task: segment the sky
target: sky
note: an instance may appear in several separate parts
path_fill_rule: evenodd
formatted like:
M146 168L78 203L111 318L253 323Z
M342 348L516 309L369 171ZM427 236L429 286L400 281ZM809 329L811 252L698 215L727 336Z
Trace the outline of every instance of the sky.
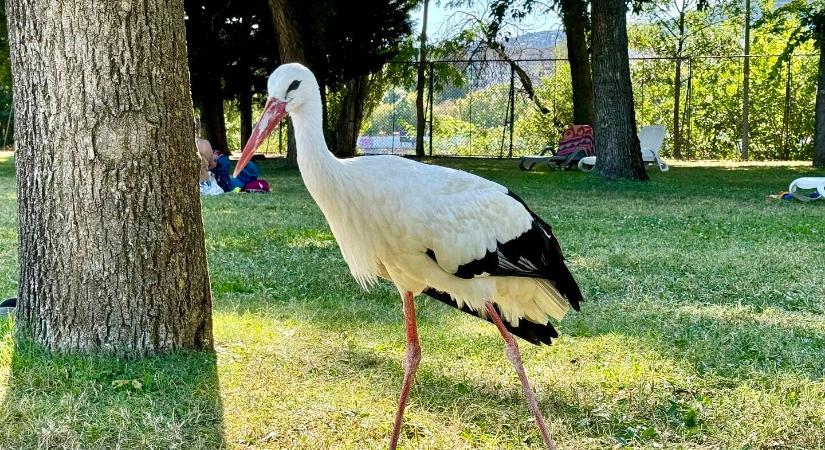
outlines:
M449 36L467 19L466 11L482 17L486 8L481 7L469 9L463 8L459 10L445 8L444 1L431 0L428 10L428 38L433 41L437 41ZM542 12L534 12L523 21L517 30L511 30L516 35L528 32L553 30L560 26L561 21L554 13L546 14ZM423 6L410 13L415 26L416 34L420 34L422 21Z

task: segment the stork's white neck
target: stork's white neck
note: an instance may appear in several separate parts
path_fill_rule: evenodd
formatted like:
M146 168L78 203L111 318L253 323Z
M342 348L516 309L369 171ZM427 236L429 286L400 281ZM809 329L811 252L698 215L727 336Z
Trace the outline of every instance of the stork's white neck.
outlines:
M310 193L323 209L325 203L322 198L325 192L335 192L337 188L337 182L341 177L341 173L344 165L330 152L325 141L323 130L321 101L320 96L308 101L297 110L291 113L296 139L297 160L302 177Z

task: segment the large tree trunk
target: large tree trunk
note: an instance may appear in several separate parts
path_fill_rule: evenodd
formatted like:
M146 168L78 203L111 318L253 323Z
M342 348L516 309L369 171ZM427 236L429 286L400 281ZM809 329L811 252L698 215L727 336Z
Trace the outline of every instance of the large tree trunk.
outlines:
M19 241L19 302L15 320L19 338L32 339L50 349L73 352L101 352L137 355L180 349L212 349L211 300L198 187L199 160L194 146L182 0L127 0L116 2L28 0L9 0L8 5L15 96Z
M340 109L336 123L334 153L339 157L350 157L355 155L358 135L364 115L364 103L368 90L369 80L369 76L360 76L347 82L344 88L344 94L341 102Z
M819 43L820 50L820 54L818 74L818 82L815 109L815 127L814 148L813 167L825 168L825 39L821 39Z
M298 62L312 69L304 51L304 42L297 14L291 0L269 0L270 10L272 15L280 57L282 63ZM290 117L288 129L287 159L291 165L297 165L297 151L294 136L294 132Z
M582 0L564 0L560 2L567 43L568 55L571 75L574 123L592 125L594 121L594 98L590 59L589 55L585 28L587 20L587 4Z
M648 177L642 161L639 141L636 131L636 122L629 64L626 19L627 6L624 0L593 0L591 4L592 14L593 68L595 120L594 132L598 156L595 170L602 176L609 179L631 179L646 180Z

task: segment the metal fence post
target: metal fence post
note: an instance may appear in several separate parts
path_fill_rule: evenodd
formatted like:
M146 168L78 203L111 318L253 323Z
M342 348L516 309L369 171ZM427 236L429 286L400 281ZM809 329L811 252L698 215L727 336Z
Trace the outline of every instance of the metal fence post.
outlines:
M434 63L430 61L429 66L429 91L428 95L429 111L429 156L432 157L433 151L433 129L434 125L433 110L433 94L434 72Z
M782 132L783 130L783 151L782 158L785 160L789 159L790 153L790 129L791 107L792 65L792 55L788 54L785 96L785 100Z
M514 76L515 71L513 66L511 64L511 71L509 97L509 149L508 158L512 158L513 154L513 143L514 121L515 120L514 113Z
M691 141L692 135L692 98L693 58L688 59L688 76L685 111L686 119L687 137L685 141L687 149L690 149L690 154L693 154ZM683 152L683 158L685 155Z

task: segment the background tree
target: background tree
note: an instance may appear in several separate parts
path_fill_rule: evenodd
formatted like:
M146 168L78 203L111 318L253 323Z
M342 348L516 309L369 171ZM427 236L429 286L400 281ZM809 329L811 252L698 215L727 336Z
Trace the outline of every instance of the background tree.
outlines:
M492 0L487 9L487 20L474 15L465 13L471 20L463 27L464 33L458 35L459 39L464 39L469 44L482 45L494 52L495 56L508 62L516 73L527 94L543 114L547 114L548 109L535 94L535 89L530 78L517 61L510 57L504 49L504 42L509 40L510 34L507 30L513 28L528 15L538 10L550 15L554 9L560 13L564 27L568 61L570 65L573 107L573 121L577 124L593 124L593 94L591 68L587 32L589 28L589 20L586 0L553 0L549 4L536 0ZM451 3L452 7L473 5L471 0L457 0ZM475 55L482 54L477 47L471 53ZM476 32L467 33L475 28Z
M633 27L629 39L631 48L670 58L673 66L672 113L670 135L672 146L672 156L678 159L683 157L682 150L683 143L681 121L683 84L685 80L684 67L687 59L697 56L720 54L734 54L741 51L735 34L725 39L716 32L722 26L722 22L739 16L738 2L726 0L706 2L702 0L658 0L641 4L640 14L641 22ZM671 67L661 67L661 69L670 71ZM741 26L736 26L737 33Z
M561 13L565 31L568 57L570 67L573 104L573 119L575 124L587 124L592 125L594 121L594 99L591 63L587 35L590 25L589 16L587 12L587 2L583 0L558 0L557 4Z
M267 76L278 63L277 50L267 0L250 0L242 2L216 2L208 0L185 0L188 51L193 99L199 113L204 134L214 147L226 151L233 150L226 135L226 107L236 105L240 113L240 141L242 145L251 133L253 100L257 91L259 100L263 98Z
M630 75L626 20L627 6L625 0L591 0L593 54L593 69L595 120L594 135L599 154L595 170L602 176L609 179L629 179L646 180L648 177L642 161L637 131L632 85Z
M522 67L518 60L508 53L506 45L512 34L511 28L517 28L517 22L532 10L534 2L529 0L517 4L514 0L494 0L484 8L482 15L467 10L459 12L463 19L455 27L458 31L454 36L442 43L440 53L445 54L450 58L465 59L473 63L478 62L483 69L489 61L502 61L506 63L519 82L526 95L541 113L545 114L549 111L540 97L536 96L532 78ZM471 0L456 0L448 4L454 8L463 7L470 8L476 3Z
M777 65L787 61L796 48L812 40L819 51L818 76L815 104L814 155L813 160L813 167L825 168L825 0L793 0L774 11L768 13L758 22L758 26L770 25L772 32L776 33L786 29L790 29L791 35Z
M243 1L229 3L233 6L220 30L220 36L222 44L223 68L221 76L223 81L223 99L236 103L240 116L240 145L245 144L251 134L253 123L253 104L262 105L266 97L266 85L269 75L279 62L275 35L268 5L266 0Z
M12 105L12 76L8 36L6 11L5 0L0 1L0 130L3 134L3 145L8 145L12 143L13 139L11 135Z
M182 2L151 0L112 2L80 1L57 5L47 0L12 0L7 3L15 94L19 251L19 301L15 322L19 338L33 339L50 349L77 352L103 351L124 354L146 354L183 348L212 349L211 300L197 182L199 163L193 144L192 102L189 92Z
M382 87L382 70L386 64L398 55L402 47L411 37L410 11L418 4L418 0L371 0L359 2L359 8L353 8L351 3L345 0L331 0L329 4L328 15L318 29L324 30L319 40L323 45L326 64L324 76L332 98L329 102L330 117L334 119L334 149L338 156L354 156L358 135L368 106L373 105L367 102L373 90Z
M345 0L269 0L282 60L302 62L314 72L321 88L327 138L332 142L332 151L339 157L355 155L357 139L373 88L384 85L380 82L384 65L395 57L412 32L409 17L410 11L418 4L418 0L394 0L390 1L372 0L360 2L357 8Z
M184 0L187 19L186 28L192 98L195 106L198 110L204 137L217 149L228 150L224 117L223 86L221 77L223 66L222 44L219 31L224 22L226 7L221 3L199 0Z
M311 52L312 39L304 36L308 27L306 15L298 15L303 5L303 11L315 11L310 5L312 0L303 1L291 0L268 0L272 17L281 64L296 62L304 65L315 72L319 69L315 61L310 61L309 56ZM287 161L292 165L297 165L297 153L292 122L290 117L288 121ZM325 86L319 76L319 83L322 99L325 99ZM321 101L324 109L323 119L325 128L327 119L326 108L326 101Z

